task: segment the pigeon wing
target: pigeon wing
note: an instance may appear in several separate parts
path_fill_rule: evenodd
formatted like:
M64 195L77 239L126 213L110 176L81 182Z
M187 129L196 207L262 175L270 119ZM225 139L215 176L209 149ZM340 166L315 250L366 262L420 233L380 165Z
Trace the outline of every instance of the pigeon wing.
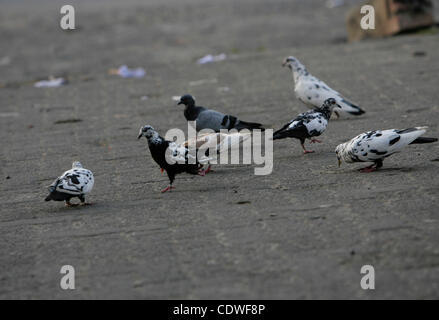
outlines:
M189 151L188 147L183 144L178 144L174 142L169 142L168 148L166 152L166 159L168 164L177 163L182 164L187 163L188 159L190 158L194 158L194 156L189 153Z
M239 146L239 145L251 137L251 133L249 132L235 132L237 133L232 133L228 134L220 133L219 135L218 143L217 147L218 153L224 152L228 152L229 149L235 148Z
M402 130L394 129L379 131L371 131L363 134L355 138L350 142L349 149L350 153L356 158L361 161L376 161L388 157L397 152L400 152L401 150L426 132L425 128L418 127L420 128L413 128Z
M94 184L94 177L91 171L86 169L80 168L75 168L65 172L62 176L57 179L56 187L55 190L61 193L65 193L73 195L78 195L85 194L89 193L92 189Z
M283 137L292 137L302 139L321 135L326 129L328 122L321 113L313 110L301 114L297 117L291 121L282 128L274 133L274 137L282 138Z
M337 107L333 110L341 110L353 114L359 115L364 113L364 111L344 97L338 92L331 88L324 82L316 78L311 76L311 77L301 79L296 87L296 94L297 98L309 106L321 107L326 100L330 98L334 98L337 102L341 109Z
M207 110L209 109L202 111L198 116L196 120L197 122L196 127L197 131L200 131L204 129L211 129L215 131L219 131L223 128L225 115L217 111L213 110Z
M233 133L206 133L198 135L196 139L188 140L181 145L187 148L192 145L195 145L199 157L198 160L201 164L202 163L213 160L214 156L207 153L207 150L216 150L217 153L220 153L236 147L240 145L244 141L251 137L251 133L239 132ZM201 157L199 153L200 149L206 150L206 152L202 152Z

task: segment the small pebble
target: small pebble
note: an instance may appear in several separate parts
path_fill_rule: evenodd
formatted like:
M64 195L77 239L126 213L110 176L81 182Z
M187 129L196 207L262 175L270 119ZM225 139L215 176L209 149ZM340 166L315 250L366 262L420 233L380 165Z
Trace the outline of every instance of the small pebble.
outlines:
M413 56L416 57L421 57L426 56L426 52L422 51L417 51L413 53Z

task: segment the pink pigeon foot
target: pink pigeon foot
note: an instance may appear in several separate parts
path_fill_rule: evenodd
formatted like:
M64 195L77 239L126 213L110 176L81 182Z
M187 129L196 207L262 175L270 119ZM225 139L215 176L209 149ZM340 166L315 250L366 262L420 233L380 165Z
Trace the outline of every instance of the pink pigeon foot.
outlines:
M164 192L171 191L173 189L175 189L175 187L171 186L166 187L165 189L161 190L161 193L166 193Z
M359 171L363 173L370 173L378 170L377 169L374 165L372 166L371 166L364 168L360 169Z
M208 174L209 172L213 172L212 168L211 170L211 166L210 164L206 170L205 169L205 174Z

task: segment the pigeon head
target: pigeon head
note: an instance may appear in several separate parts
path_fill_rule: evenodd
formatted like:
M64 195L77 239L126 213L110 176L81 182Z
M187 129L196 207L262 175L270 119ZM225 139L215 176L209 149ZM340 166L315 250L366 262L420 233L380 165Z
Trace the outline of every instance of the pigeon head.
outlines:
M138 139L139 139L143 136L144 136L148 139L152 138L153 136L157 134L157 133L152 126L148 125L144 125L146 126L141 127L139 132Z
M195 105L195 101L194 97L188 94L181 96L180 101L179 100L178 105L180 105L182 104L186 106L193 106Z
M335 150L336 156L337 156L338 164L339 168L341 165L343 160L347 161L346 160L347 155L348 157L346 150L347 144L345 143L338 145Z
M336 100L334 98L330 98L326 100L325 100L321 108L330 110L332 113L332 110L336 107L342 108L341 107L341 106L337 104Z
M326 100L325 100L321 107L315 109L317 110L323 114L329 120L335 107L337 107L341 108L340 105L339 106L334 98L330 98Z
M73 170L75 168L83 168L82 164L78 161L74 161L76 162L73 162L72 166Z
M286 58L285 58L282 64L283 68L284 67L288 66L292 70L300 66L301 64L295 57L291 56L290 56Z

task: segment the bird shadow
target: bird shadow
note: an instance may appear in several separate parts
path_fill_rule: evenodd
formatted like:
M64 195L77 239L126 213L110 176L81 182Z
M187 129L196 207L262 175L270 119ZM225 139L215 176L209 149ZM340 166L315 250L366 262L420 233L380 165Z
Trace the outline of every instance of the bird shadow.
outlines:
M342 116L340 118L332 117L331 116L330 121L334 123L341 122L349 121L350 122L354 121L358 121L366 119L369 119L369 117L365 115L361 115L363 116L352 117Z
M376 173L374 174L395 173L403 173L414 172L419 170L419 168L409 167L390 167L388 168L381 168L378 170L371 172L372 174ZM351 172L364 173L359 171L363 168L359 168L361 169L355 169L348 171Z
M50 213L63 213L72 212L87 211L90 209L94 208L99 207L99 203L97 202L89 203L86 205L82 206L78 204L71 206L70 207L66 206L60 202L60 206L54 206L50 209L49 210L45 210L45 212Z

